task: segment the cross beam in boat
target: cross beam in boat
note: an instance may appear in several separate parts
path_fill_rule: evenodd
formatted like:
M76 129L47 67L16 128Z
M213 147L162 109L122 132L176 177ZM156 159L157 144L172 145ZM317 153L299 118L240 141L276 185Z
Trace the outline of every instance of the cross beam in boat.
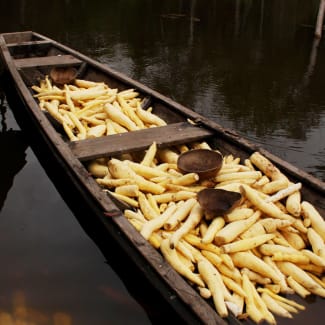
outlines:
M30 47L37 46L41 46L45 45L48 46L52 44L52 42L48 40L38 40L36 41L27 41L23 42L11 43L7 44L7 47L9 48L20 47L18 48Z
M68 65L66 66L75 65L79 65L83 62L82 61L71 55L53 55L55 56L34 57L19 59L14 60L15 64L17 68L41 67L52 66L63 66Z
M105 137L75 141L69 144L71 149L77 158L84 161L106 156L107 157L146 149L155 141L160 148L197 141L213 136L214 132L186 122L179 122L160 127L151 128L112 135Z

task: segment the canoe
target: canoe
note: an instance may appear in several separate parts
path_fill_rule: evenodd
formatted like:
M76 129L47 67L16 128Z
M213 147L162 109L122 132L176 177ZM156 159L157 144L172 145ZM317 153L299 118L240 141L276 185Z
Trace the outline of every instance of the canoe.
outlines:
M259 152L275 166L293 183L302 183L301 194L304 200L315 206L320 215L325 216L325 183L269 152L259 145L253 143L238 135L235 131L227 129L152 89L62 44L43 35L30 31L0 34L1 57L3 68L2 74L6 81L5 88L8 101L15 115L23 114L27 124L36 130L37 141L44 143L51 155L52 159L60 165L70 183L79 194L92 213L89 217L89 224L95 219L100 225L104 233L120 247L128 259L137 266L150 285L155 289L186 324L238 324L242 323L231 313L223 318L219 316L211 299L203 299L195 287L172 267L155 247L141 235L125 216L126 205L102 188L87 168L89 162L104 158L109 159L126 154L142 154L155 142L159 150L203 142L222 153L223 157L229 156L238 157L242 161L249 158L254 152ZM89 138L70 139L52 115L41 109L34 87L51 74L51 68L76 68L78 79L99 83L105 83L112 89L116 89L120 92L133 88L139 95L142 105L148 102L154 114L167 124L148 128L142 128L121 133Z

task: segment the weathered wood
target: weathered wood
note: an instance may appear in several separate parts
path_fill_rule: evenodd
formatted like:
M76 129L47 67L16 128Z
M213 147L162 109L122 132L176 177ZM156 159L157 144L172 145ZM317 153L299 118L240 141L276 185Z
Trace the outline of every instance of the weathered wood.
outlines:
M54 66L80 65L83 62L71 55L58 55L56 56L34 57L19 59L14 60L15 64L17 68L39 67Z
M325 9L325 0L320 0L319 8L317 18L315 30L315 35L317 38L321 38L322 34L323 24Z
M146 149L155 141L160 148L171 146L183 143L187 143L201 140L208 137L211 137L214 133L210 130L196 126L186 122L168 124L167 126L145 129L128 133L124 133L103 137L72 142L70 143L70 147L74 155L81 160L88 160L106 156L112 156L124 153L138 151Z
M33 40L34 34L32 31L22 31L24 32L7 33L3 34L3 36L6 42L6 44L16 43L20 43Z
M36 40L34 41L28 41L13 43L8 44L8 48L18 47L25 48L23 47L37 46L48 45L53 44L49 41L45 40Z

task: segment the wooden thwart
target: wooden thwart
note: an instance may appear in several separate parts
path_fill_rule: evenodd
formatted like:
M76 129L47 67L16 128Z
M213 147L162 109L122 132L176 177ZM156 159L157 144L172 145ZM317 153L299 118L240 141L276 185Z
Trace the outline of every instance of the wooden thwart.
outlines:
M34 46L45 45L49 45L53 44L49 41L45 40L38 40L36 41L30 41L20 42L8 44L8 48L17 47L27 47Z
M79 159L84 161L106 156L110 156L147 149L154 141L156 142L158 147L167 147L193 141L198 141L211 136L215 133L207 129L192 125L186 122L180 122L165 126L134 131L131 133L124 133L103 137L72 142L69 145L75 156Z
M56 56L34 57L14 60L16 67L19 68L37 67L56 66L77 65L81 64L83 62L71 55L56 55Z

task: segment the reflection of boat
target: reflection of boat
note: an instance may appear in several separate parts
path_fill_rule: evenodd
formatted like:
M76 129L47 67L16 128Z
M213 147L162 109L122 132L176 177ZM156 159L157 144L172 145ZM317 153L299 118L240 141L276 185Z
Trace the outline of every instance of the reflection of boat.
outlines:
M19 130L13 130L11 129L7 130L5 120L5 114L1 114L2 116L2 127L0 131L0 149L2 153L1 158L0 165L2 172L1 180L0 185L0 212L6 198L7 194L11 187L15 176L23 167L26 163L26 156L25 152L28 146L25 139L23 132Z
M16 115L24 114L25 125L33 126L37 135L35 142L42 141L47 150L52 156L57 169L52 178L57 181L66 178L74 188L74 192L70 192L63 186L61 191L66 192L65 199L72 205L73 197L72 193L77 193L79 200L73 205L82 210L82 206L86 206L91 213L84 213L81 221L84 227L92 236L108 257L111 249L107 249L107 242L114 243L124 254L124 262L134 264L141 274L177 313L188 324L202 323L209 324L239 323L235 317L230 316L224 320L219 317L210 301L203 300L196 290L183 279L164 259L160 253L149 244L127 220L123 214L123 207L104 192L86 170L84 162L103 156L110 157L125 153L145 151L155 140L159 148L169 147L201 140L205 141L225 154L229 153L244 159L257 149L272 161L294 182L300 182L304 185L302 192L305 199L315 204L323 215L325 211L324 200L325 184L261 148L240 137L234 132L228 130L133 80L73 50L37 33L23 32L0 35L0 44L8 78L13 82L6 87L8 100ZM104 82L119 89L136 88L142 98L149 97L155 113L166 121L168 125L92 139L69 142L59 128L53 127L52 122L40 109L32 93L31 85L38 83L39 79L50 74L50 69L55 66L70 66L81 67L80 72L83 79ZM189 124L188 119L196 122ZM133 281L131 275L128 281Z

